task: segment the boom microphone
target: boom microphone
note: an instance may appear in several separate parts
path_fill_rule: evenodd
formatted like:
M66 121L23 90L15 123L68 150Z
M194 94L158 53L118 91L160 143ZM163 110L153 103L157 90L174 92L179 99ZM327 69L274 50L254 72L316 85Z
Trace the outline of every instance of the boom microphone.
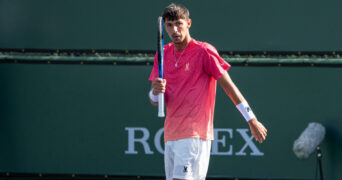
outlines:
M321 142L324 138L325 134L325 130L324 126L319 123L313 122L309 123L308 127L302 132L298 139L294 141L293 148L293 150L296 156L300 159L305 159L309 157L309 156L316 148Z

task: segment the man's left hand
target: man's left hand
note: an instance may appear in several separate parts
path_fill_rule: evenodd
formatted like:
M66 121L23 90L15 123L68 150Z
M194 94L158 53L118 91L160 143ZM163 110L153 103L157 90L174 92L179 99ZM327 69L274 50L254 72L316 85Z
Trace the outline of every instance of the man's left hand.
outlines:
M267 133L267 129L255 118L251 120L248 123L252 134L259 143L261 143L266 139Z

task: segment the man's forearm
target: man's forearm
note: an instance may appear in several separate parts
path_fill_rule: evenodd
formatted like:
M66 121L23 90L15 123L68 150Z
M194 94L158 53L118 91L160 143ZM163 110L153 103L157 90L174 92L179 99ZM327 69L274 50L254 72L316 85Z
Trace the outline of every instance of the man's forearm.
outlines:
M256 118L253 112L248 103L243 96L239 90L233 82L229 76L227 72L225 72L218 80L219 83L222 87L226 93L230 98L232 100L236 107L240 112L243 116L246 121L248 122Z
M218 80L218 82L235 105L241 104L240 103L245 101L244 97L243 96L230 77L226 71Z

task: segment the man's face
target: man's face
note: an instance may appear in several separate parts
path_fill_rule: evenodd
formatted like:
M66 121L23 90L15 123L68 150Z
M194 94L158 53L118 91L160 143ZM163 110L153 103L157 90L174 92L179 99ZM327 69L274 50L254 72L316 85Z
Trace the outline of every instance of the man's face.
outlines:
M175 44L179 44L182 43L189 34L189 29L191 25L191 19L185 20L187 19L180 19L171 21L166 19L164 25L165 23L165 28L170 38Z

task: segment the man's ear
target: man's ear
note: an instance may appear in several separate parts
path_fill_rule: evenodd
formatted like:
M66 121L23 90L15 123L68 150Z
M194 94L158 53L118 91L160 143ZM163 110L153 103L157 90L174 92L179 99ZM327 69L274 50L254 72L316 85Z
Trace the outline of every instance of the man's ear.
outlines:
M190 19L187 20L188 26L189 29L191 26L192 20Z

